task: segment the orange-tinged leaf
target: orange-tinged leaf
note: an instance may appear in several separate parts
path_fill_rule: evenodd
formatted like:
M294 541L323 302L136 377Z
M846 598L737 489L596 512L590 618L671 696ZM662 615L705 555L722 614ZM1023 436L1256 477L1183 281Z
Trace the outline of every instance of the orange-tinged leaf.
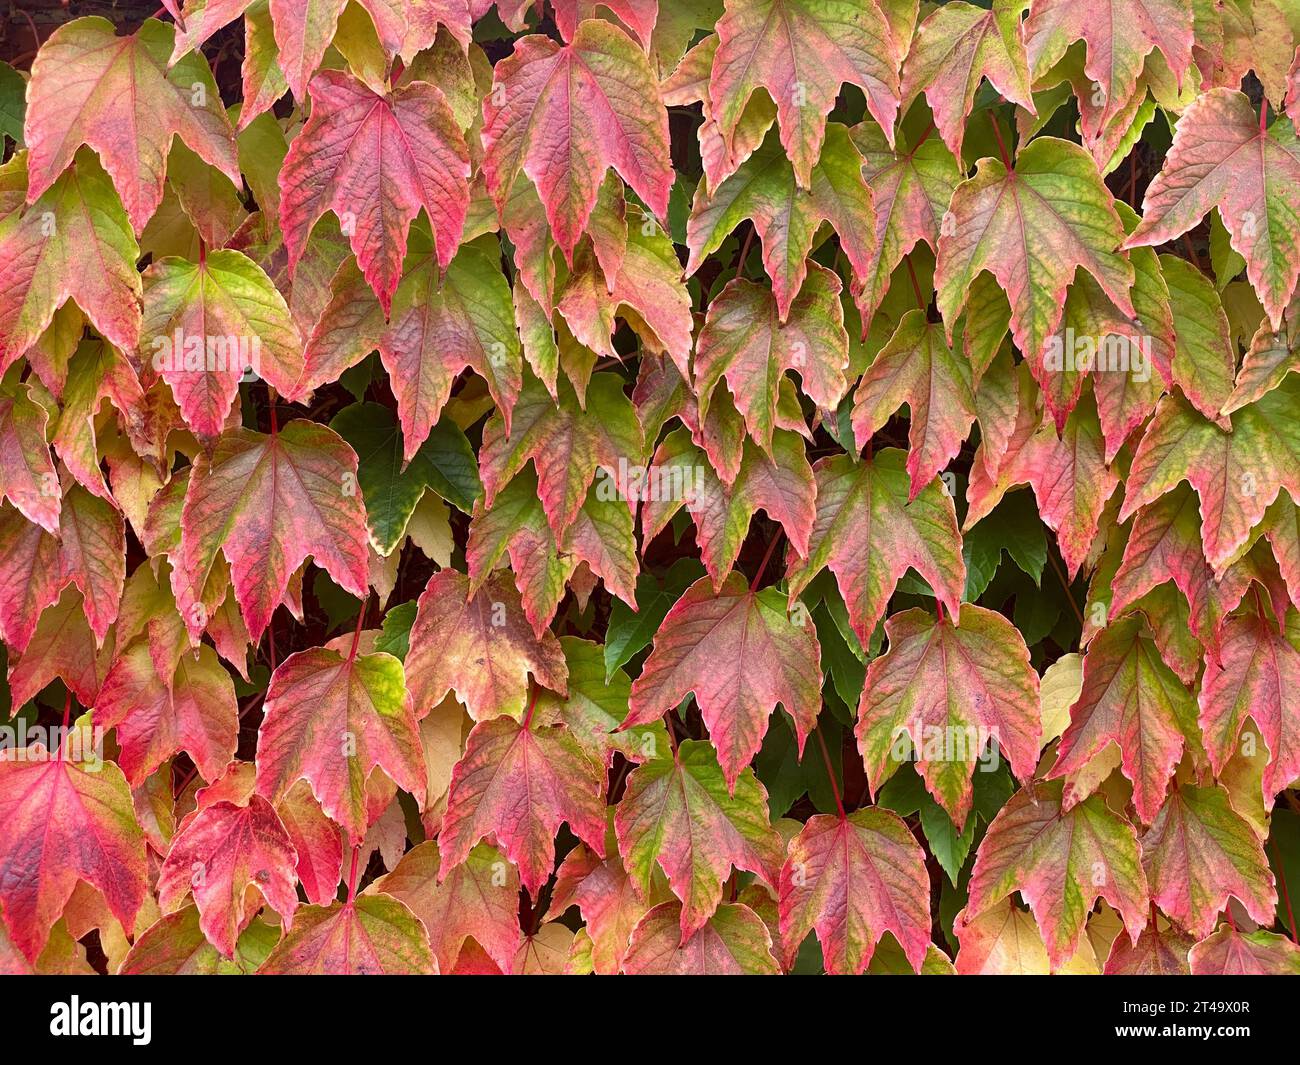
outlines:
M918 28L903 69L902 96L906 106L923 90L941 135L954 156L961 158L965 126L982 79L986 78L1004 98L1034 112L1026 54L1021 32L1021 18L1030 0L996 0L989 10L959 0L936 8Z
M103 337L124 350L135 350L141 323L141 279L135 267L140 251L127 216L97 158L85 148L76 155L74 164L55 178L21 215L9 215L0 226L0 274L7 280L0 302L0 367L5 367L39 341L60 307L71 298ZM26 155L18 155L2 168L11 172L26 165Z
M439 972L424 926L405 904L387 895L376 894L329 906L304 906L296 912L292 931L288 931L261 966L259 973L286 975L427 975Z
M257 792L274 804L280 801L298 779L307 779L324 812L345 830L353 847L362 841L372 819L365 785L376 768L422 804L425 796L425 771L418 727L403 677L402 663L387 653L348 655L324 646L292 654L273 673L264 704L265 717L258 732Z
M181 653L173 674L161 675L152 655L148 640L137 640L116 659L101 687L96 705L96 723L105 728L116 727L121 751L118 761L133 786L137 787L167 759L181 750L190 755L204 780L215 780L235 755L238 737L238 710L231 678L211 648L202 644L194 654Z
M1212 207L1217 207L1230 235L1232 248L1245 259L1247 275L1260 298L1275 330L1280 329L1282 316L1300 278L1300 252L1293 235L1300 212L1300 145L1290 118L1281 117L1262 129L1250 100L1236 89L1217 88L1200 95L1178 120L1174 141L1156 178L1151 183L1144 197L1142 221L1124 246L1157 245L1171 241L1194 227Z
M340 71L324 71L311 82L312 112L305 126L292 143L280 174L281 203L280 216L291 273L302 257L311 229L325 211L333 211L339 218L364 275L387 314L401 275L410 224L422 207L434 228L439 264L445 271L459 245L469 198L470 161L464 139L447 102L436 86L416 81L382 96L356 79Z
M485 950L501 969L508 971L520 946L521 936L518 913L519 879L516 869L494 848L483 843L474 847L466 860L448 871L440 881L441 863L438 843L430 839L406 852L394 870L378 881L373 889L404 902L427 929L431 947L441 970L452 971L469 938Z
M781 139L801 188L809 188L811 174L823 146L827 118L844 83L859 86L866 94L867 108L891 140L899 104L898 49L890 27L875 0L728 0L725 13L717 25L718 45L711 72L709 90L710 108L724 142L730 148L750 98L759 89L766 90L776 105Z
M10 393L0 392L0 498L7 498L28 520L57 535L60 526L61 490L46 439L46 428L49 417L47 410L33 399L29 386L20 384Z
M869 963L881 936L888 930L899 941L912 968L918 972L930 945L929 881L924 852L900 817L884 809L862 809L846 815L814 815L791 842L780 880L780 921L784 953L789 967L808 932L815 927L828 973L860 975Z
M1230 807L1228 792L1220 787L1180 786L1174 789L1142 840L1143 864L1150 884L1152 899L1173 921L1199 940L1215 929L1219 913L1235 896L1253 919L1265 925L1272 923L1277 901L1273 875L1262 847L1248 823Z
M901 137L892 150L880 129L868 122L855 127L850 136L863 157L862 172L872 192L875 210L875 239L866 268L854 263L857 276L853 291L866 329L888 291L891 276L906 255L922 240L933 250L937 249L942 221L962 174L953 156L941 139L918 138L910 147Z
M44 42L33 63L25 130L29 172L28 203L35 203L72 162L77 148L84 143L96 151L110 174L136 234L140 234L162 201L168 151L174 136L179 135L190 149L238 185L241 181L233 134L206 59L195 52L167 69L173 42L173 27L149 18L134 35L117 36L112 22L102 17L85 17L63 24Z
M978 853L970 881L967 912L976 916L1017 889L1030 907L1054 967L1066 962L1079 944L1088 912L1099 897L1120 912L1132 942L1147 922L1148 884L1139 859L1138 839L1132 827L1109 809L1102 797L1094 794L1065 813L1061 805L1061 784L1031 784L1012 796L990 825Z
M722 883L733 867L758 874L770 885L777 884L783 857L782 840L769 823L766 791L748 767L742 770L733 788L729 789L712 747L706 741L684 740L674 753L645 762L629 775L626 794L616 807L615 822L620 855L643 899L653 891L656 866L662 869L674 894L683 902L677 922L680 926L679 943L704 926L718 907L722 894Z
M176 836L158 877L159 905L165 910L174 910L191 891L200 914L200 927L210 942L227 958L234 958L238 939L261 905L248 906L250 887L283 917L287 929L298 906L294 848L274 809L256 794L243 806L224 801L207 806Z
M554 238L569 262L592 213L605 172L612 166L659 218L665 217L673 178L669 150L667 113L663 106L656 77L643 51L621 30L609 22L590 19L579 24L568 44L561 47L541 34L517 40L513 53L494 67L494 82L501 90L490 95L484 106L484 167L488 188L502 211L521 173L537 187Z
M175 257L156 261L146 270L141 347L153 369L168 382L186 422L202 438L218 436L227 422L244 370L250 367L279 392L291 393L302 371L302 340L284 299L264 271L239 251L217 250L206 254L197 265Z
M554 838L562 821L599 854L604 852L605 819L603 766L584 751L564 726L536 726L503 716L478 723L468 737L466 752L453 771L446 813L438 840L444 864L439 874L442 879L469 857L471 850L485 835L493 834L506 857L519 868L521 883L535 897L554 869Z
M819 644L809 625L791 620L781 594L774 589L755 592L740 574L732 573L716 592L707 576L692 585L669 611L654 638L653 650L632 686L630 712L622 727L650 724L672 710L689 694L693 693L732 795L741 773L761 748L770 715L780 703L793 718L800 753L821 709L821 665ZM732 668L718 669L721 662L736 663Z
M909 503L909 487L901 450L888 449L858 463L843 454L820 459L814 468L817 484L817 514L806 559L792 559L787 571L791 605L820 569L829 565L847 605L854 633L866 647L897 583L912 567L931 585L952 615L958 614L966 574L952 501L938 481L930 483Z
M561 646L549 630L539 639L525 617L516 587L507 574L492 574L479 592L471 597L469 579L451 568L433 575L420 598L405 664L408 684L416 714L421 717L453 690L475 720L483 722L502 714L522 720L526 706L530 674L542 687L567 695L567 668Z
M861 449L905 402L909 411L909 449L907 465L910 480L909 503L914 499L957 454L976 418L971 366L963 354L954 352L938 323L926 322L924 310L910 310L902 319L893 335L877 355L855 390L852 423L856 444Z
M729 903L722 906L697 930L683 940L680 929L682 905L675 901L661 904L648 912L633 930L623 970L627 975L779 975L780 969L771 952L771 936L765 924L749 907L739 903Z
M1208 662L1199 697L1199 722L1212 769L1219 774L1239 747L1247 717L1252 718L1269 753L1261 784L1265 803L1300 776L1300 628L1295 611L1289 611L1283 633L1265 617L1242 614L1231 617L1223 625L1219 662Z
M367 516L357 482L357 458L349 446L328 427L297 419L269 437L246 429L230 429L220 436L211 454L200 454L193 467L181 512L181 547L172 578L178 604L194 636L207 624L205 612L195 610L220 551L230 563L233 586L251 639L259 639L288 590L291 575L310 555L345 591L362 598L368 593Z
M762 286L740 279L733 280L711 301L697 342L694 372L701 420L707 417L711 395L719 380L725 380L752 438L769 453L776 421L780 382L791 369L798 374L802 390L821 410L834 410L847 389L848 336L844 329L839 277L814 263L782 324L772 293Z
M1165 664L1153 639L1147 633L1140 618L1131 616L1111 622L1090 642L1083 663L1083 689L1070 710L1071 723L1062 738L1051 774L1054 778L1077 772L1112 742L1120 748L1122 772L1134 783L1134 803L1141 821L1150 824L1165 805L1167 786L1182 755L1188 735L1196 742L1195 701L1174 672Z
M1190 949L1191 975L1300 975L1300 948L1285 937L1262 930L1242 933L1226 924Z
M956 187L950 208L951 224L940 237L935 281L938 305L951 337L958 316L966 308L970 286L981 272L991 272L1007 295L1011 308L1011 331L1017 347L1031 359L1037 358L1060 322L1067 288L1080 266L1091 274L1121 312L1132 317L1134 309L1128 293L1135 279L1132 265L1116 252L1125 235L1110 192L1103 184L1095 162L1079 145L1049 137L1039 137L1021 149L1012 169L995 159L981 159L975 176Z
M1101 111L1094 124L1101 126L1123 111L1138 87L1145 57L1157 48L1180 84L1191 64L1193 39L1192 0L1034 0L1022 32L1035 80L1054 67L1074 41L1084 40L1088 52L1083 70L1101 100L1090 100Z
M873 264L875 220L871 190L862 174L863 161L846 128L835 122L827 127L825 142L805 189L797 184L792 165L771 136L735 172L711 191L702 185L697 188L687 226L687 245L691 253L685 274L692 275L742 221L749 218L762 243L763 265L771 279L779 319L784 322L802 289L807 272L808 257L820 224L829 221L840 238L840 244L859 278L867 277Z
M145 844L134 813L130 792L121 771L112 762L73 759L79 741L91 742L89 729L69 731L62 745L54 752L32 747L0 759L0 820L6 827L0 839L0 901L12 943L31 961L36 961L79 880L99 890L113 915L127 928L132 928L147 891Z
M1300 499L1300 437L1294 412L1300 389L1288 381L1231 416L1231 432L1204 418L1182 399L1172 395L1162 398L1134 456L1119 517L1122 521L1187 479L1200 498L1201 532L1206 560L1218 574L1231 562L1282 488L1294 499Z
M1029 652L1019 631L997 612L966 603L956 625L949 619L937 621L921 608L895 614L885 621L890 650L870 663L858 712L857 738L874 796L897 767L897 758L911 748L929 790L959 828L965 823L973 799L972 772L989 742L1001 748L1018 780L1029 780L1039 755L1040 713L1037 675L1029 664Z

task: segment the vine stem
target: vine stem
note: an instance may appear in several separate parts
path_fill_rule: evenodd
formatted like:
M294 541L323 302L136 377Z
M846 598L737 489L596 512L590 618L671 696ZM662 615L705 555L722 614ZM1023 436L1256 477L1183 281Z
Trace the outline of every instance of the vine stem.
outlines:
M840 819L843 820L847 817L829 753L824 737L820 728L815 731L818 742Z
M749 253L755 231L751 221L750 227L747 233L738 259L735 278L739 279L742 275L747 257Z
M1087 627L1082 611L1076 602L1065 575L1055 557L1048 551L1047 556L1056 575L1076 616L1082 627Z
M1002 163L1009 172L1012 168L1011 163L1001 130L995 114L991 111L988 111L989 117L996 139Z
M276 409L277 401L277 395L275 389L268 381L266 383L268 398L270 429L272 437L278 435L278 425Z
M1300 935L1297 931L1296 924L1283 867L1280 855L1277 854L1277 847L1274 843L1274 853L1277 860L1277 873L1281 896L1285 907L1290 935L1293 943L1300 945Z
M538 694L538 690L536 685L530 676L529 683L529 701L525 717L523 721L522 727L525 732L529 729L534 712Z
M923 312L928 309L929 302L924 296L916 274L912 260L911 253L907 253L904 257L908 273L918 306Z
M358 866L360 845L353 846L348 884L348 904L351 905L355 900L358 875Z
M353 662L357 655L359 644L359 639L364 625L369 599L369 594L363 602L362 602L359 609L357 623L354 631L353 638L348 658L349 663Z
M62 731L60 735L59 748L57 757L57 761L62 762L65 760L65 752L67 744L67 732L69 727L72 698L72 693L70 688L66 693L64 709L62 719Z
M784 529L779 529L769 542L765 553L750 586L751 593L756 591L775 548L784 534Z

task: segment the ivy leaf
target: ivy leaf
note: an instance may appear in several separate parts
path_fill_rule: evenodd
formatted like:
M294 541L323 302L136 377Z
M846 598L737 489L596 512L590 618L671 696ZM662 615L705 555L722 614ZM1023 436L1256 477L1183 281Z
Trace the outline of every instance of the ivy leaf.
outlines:
M304 906L297 911L293 926L265 960L258 973L285 975L384 975L435 974L439 971L423 924L401 901L381 893L327 906Z
M57 753L30 747L25 749L26 757L0 759L0 814L6 829L0 840L0 894L4 920L13 943L29 961L35 961L48 942L53 925L63 913L79 880L99 891L112 914L126 928L133 928L147 890L145 847L125 778L114 763L80 758L92 741L88 730L80 727L67 732Z
M859 277L867 277L872 265L876 221L871 190L862 174L862 158L844 126L834 123L827 127L824 145L804 188L798 184L789 159L770 136L737 170L710 193L702 185L697 189L687 224L687 244L690 254L685 273L691 277L742 221L749 218L762 243L763 265L770 278L780 321L785 322L807 275L807 259L820 224L829 222L840 237L842 248Z
M1300 948L1285 937L1262 930L1243 933L1225 924L1209 937L1191 948L1190 961L1192 975L1300 975Z
M346 591L362 599L368 594L368 556L364 506L356 488L357 460L351 449L330 428L297 419L269 437L243 428L223 432L211 453L199 454L190 476L181 517L181 547L172 579L178 603L194 636L206 626L205 612L193 609L200 604L202 591L220 551L230 563L234 590L251 639L258 640L287 592L291 576L309 555Z
M535 899L554 869L554 839L561 822L567 822L572 832L599 854L604 854L605 820L605 776L602 765L585 752L564 726L536 726L504 716L478 723L469 735L465 754L454 769L439 842L444 865L439 875L445 879L450 870L466 860L475 844L489 833L494 836L506 857L519 868L521 883Z
M625 672L617 668L606 676L602 648L599 644L569 636L560 637L568 670L568 697L563 699L546 690L538 693L535 717L540 724L563 723L582 746L608 768L613 768L616 752L633 764L643 763L668 747L667 730L659 720L643 727L619 731L619 726L628 717L631 683Z
M263 270L239 251L216 250L203 255L197 265L178 258L163 258L146 269L141 348L150 352L152 366L170 386L186 423L203 439L217 437L227 423L244 370L250 367L280 393L291 393L302 371L302 340L284 298Z
M404 461L411 461L438 421L459 372L468 367L485 380L508 429L522 383L522 351L514 323L511 295L497 256L478 246L465 246L442 272L436 270L431 256L408 270L396 292L390 324L377 343L396 398L403 429Z
M1231 616L1223 625L1219 661L1208 661L1199 696L1199 720L1211 766L1218 777L1236 752L1248 717L1253 720L1269 753L1262 779L1263 798L1269 805L1276 794L1300 776L1300 626L1292 611L1281 634L1265 617L1246 615Z
M771 936L766 925L749 907L739 903L728 903L718 908L700 928L683 940L680 927L684 911L681 904L675 901L661 904L647 912L633 931L623 966L624 974L636 975L780 975L780 970L771 952Z
M734 795L741 774L760 749L771 713L781 704L794 720L800 755L821 709L821 670L819 645L812 630L791 620L781 594L772 588L755 593L740 574L731 574L716 593L710 580L703 578L690 587L669 612L656 635L653 650L631 688L630 712L622 727L650 724L675 708L688 694L693 693L715 749L730 793ZM717 662L737 662L735 670L718 670Z
M1143 862L1154 902L1175 922L1198 939L1208 936L1216 928L1219 912L1228 905L1230 897L1237 897L1252 918L1264 925L1272 923L1277 902L1273 876L1263 849L1249 824L1230 807L1228 792L1217 786L1203 788L1186 785L1175 788L1142 840Z
M1060 323L1066 291L1079 266L1090 272L1121 313L1133 318L1135 312L1128 293L1135 279L1132 265L1115 251L1124 239L1122 223L1094 162L1081 146L1051 137L1040 137L1021 148L1013 169L994 159L981 160L975 175L957 187L952 198L950 231L940 236L936 274L937 302L951 339L957 318L968 304L968 290L981 272L990 271L1006 294L1011 307L1011 329L1016 347L1035 360ZM1045 256L1036 249L1052 249Z
M716 589L720 589L738 557L753 516L760 508L781 524L797 554L806 556L815 513L815 486L813 472L807 461L804 443L796 434L779 429L772 437L771 456L763 454L752 442L745 441L735 480L729 487L710 466L705 455L684 430L674 430L655 453L652 469L658 475L659 495L670 494L669 500L650 498L643 503L642 528L646 543L655 538L684 503L696 524L696 537L702 559Z
M656 77L645 55L625 33L611 23L592 18L579 24L568 45L560 46L545 36L531 35L516 41L513 53L494 67L495 89L484 105L483 164L488 189L502 212L521 169L538 190L552 234L569 264L590 217L605 173L612 167L630 185L658 218L665 218L673 177L669 150L668 123Z
M725 145L733 151L736 132L751 96L762 87L776 104L781 140L801 188L810 188L812 170L822 152L827 118L844 82L864 90L868 109L891 141L899 105L898 46L877 3L852 3L845 0L731 0L717 26L718 43L709 85L710 107Z
M719 380L725 380L752 438L770 453L781 381L789 369L799 373L802 390L823 410L834 410L847 389L848 336L844 329L839 277L814 263L782 325L773 296L765 287L740 279L733 280L711 301L696 345L695 374L700 420L707 418L710 397Z
M584 247L575 258L574 269L557 307L577 341L602 357L622 359L613 344L617 312L641 338L645 352L667 352L685 376L692 344L693 323L689 295L681 277L681 267L671 238L636 207L627 207L628 234L615 271L609 272L599 264L600 246L590 252Z
M543 687L567 695L567 669L562 649L553 634L545 631L539 641L525 617L515 585L506 574L493 574L471 599L469 578L453 570L444 570L432 576L420 598L405 664L408 685L417 715L422 716L453 690L475 720L482 722L502 714L520 720L524 715L530 673Z
M1188 484L1181 485L1138 511L1125 545L1123 558L1112 579L1109 614L1115 618L1164 581L1171 579L1187 601L1191 633L1217 656L1219 630L1225 616L1241 602L1248 581L1240 567L1231 566L1217 582L1202 553L1196 495Z
M0 302L0 367L6 367L36 343L54 319L55 311L71 298L103 337L123 350L134 351L139 338L141 281L134 264L141 254L127 216L97 158L87 149L77 153L74 164L55 179L20 217L15 213L0 221L0 271L7 280ZM19 154L0 171L14 172L25 165L26 157ZM90 255L95 259L95 269L81 268Z
M888 291L892 274L906 256L921 240L937 251L942 219L962 178L957 162L942 140L919 137L910 148L900 132L896 147L891 149L882 131L870 122L854 127L850 136L863 157L862 172L875 200L875 240L866 269L858 268L854 294L864 326L875 316Z
M787 571L791 605L823 567L830 566L848 609L854 635L866 647L894 589L909 567L914 568L934 589L951 614L958 614L966 575L952 501L938 481L926 486L910 503L902 451L889 448L860 463L843 454L820 459L814 467L817 485L817 514L806 559L792 559Z
M724 140L713 115L709 95L709 81L719 41L716 33L711 33L687 51L673 72L661 85L665 106L672 107L701 103L704 119L697 132L706 190L713 190L736 170L761 144L776 118L775 106L766 94L751 97L731 138L730 148Z
M1029 663L1029 653L1021 634L999 613L966 603L956 626L950 620L937 621L919 608L891 616L885 623L890 651L870 663L858 713L856 733L874 795L893 772L896 749L905 733L917 757L917 766L929 790L959 828L964 825L972 802L971 773L989 740L1001 747L1019 780L1029 780L1038 757L1040 733L1038 679Z
M522 941L518 915L519 883L518 874L496 849L483 843L472 848L467 859L443 875L438 843L430 839L406 852L396 867L367 890L391 896L404 903L427 929L431 946L440 970L452 972L469 936L482 947L503 971L508 971Z
M1104 975L1160 976L1190 975L1189 954L1196 941L1170 925L1161 931L1154 922L1147 925L1135 945L1122 936L1117 937L1105 965Z
M532 377L526 382L509 424L499 411L490 418L484 430L479 458L487 505L491 507L498 493L530 459L536 469L542 502L549 523L558 540L562 539L576 518L600 466L612 473L640 464L644 446L639 422L631 403L623 393L622 379L613 374L593 374L588 388L585 408L569 385L561 383L558 406L541 383Z
M560 913L572 905L578 907L592 941L592 958L594 971L603 975L613 975L621 970L629 950L631 936L641 919L656 905L672 898L665 883L657 883L647 899L642 898L620 859L611 825L606 838L606 857L601 859L585 846L580 845L569 852L560 867L551 900L552 912ZM680 940L679 917L674 913L673 934Z
M1245 259L1247 276L1258 294L1275 331L1281 328L1282 316L1300 277L1300 252L1290 237L1300 210L1300 146L1290 119L1281 117L1263 129L1249 99L1241 92L1227 87L1211 89L1196 98L1179 119L1173 143L1161 169L1144 196L1142 221L1124 246L1163 245L1193 228L1212 207L1217 207L1230 235L1232 248Z
M1051 776L1055 778L1079 771L1110 743L1116 744L1122 753L1121 770L1134 785L1134 803L1141 821L1150 824L1165 804L1168 785L1183 752L1187 735L1195 736L1195 700L1162 659L1153 639L1145 632L1141 618L1129 616L1110 623L1091 641L1083 662L1083 689L1070 710L1071 724L1063 735Z
M469 200L470 156L448 102L437 88L425 82L412 82L383 96L343 72L326 70L311 80L311 116L290 147L279 180L281 195L280 219L291 272L298 266L314 223L329 209L338 216L362 271L387 315L400 278L410 223L423 207L435 231L438 263L444 271L458 248Z
M9 499L26 518L52 534L58 534L61 502L58 478L46 440L46 427L49 419L48 410L33 400L30 387L20 384L10 393L0 392L0 497Z
M257 746L257 792L269 801L277 804L300 778L308 781L325 814L345 830L353 847L365 837L370 821L366 782L376 768L423 805L426 780L418 727L403 678L402 662L386 653L344 655L331 647L318 647L291 655L271 674Z
M996 0L989 10L958 0L935 9L919 27L908 51L902 77L902 98L907 105L923 90L943 140L957 160L961 158L965 127L981 81L986 78L1005 99L1035 113L1025 49L1021 34L1021 18L1030 0Z
M631 772L624 797L616 806L615 821L620 856L643 898L650 897L656 866L663 869L673 893L681 900L679 943L705 926L721 900L722 883L733 867L757 874L770 884L777 884L784 849L780 838L769 824L766 791L748 767L741 770L733 788L729 788L713 748L706 742L684 739L674 754L648 761Z
M116 727L121 751L118 761L132 786L137 787L167 759L181 750L189 755L204 780L214 781L235 756L238 738L238 709L232 680L211 647L202 644L193 655L181 654L173 672L162 676L151 652L150 640L137 640L116 659L104 680L96 704L96 724L104 728Z
M244 975L254 971L274 945L280 929L256 921L249 926L237 945L235 961L227 960L211 945L200 926L200 916L196 906L190 905L159 919L138 937L117 971L119 975L169 976L190 975Z
M1028 904L1045 942L1053 967L1065 964L1078 946L1091 905L1100 897L1120 912L1131 941L1135 942L1147 919L1148 884L1139 859L1137 838L1132 826L1109 810L1102 796L1094 795L1065 812L1061 806L1062 784L1033 784L1018 791L996 816L980 846L970 880L967 912L976 916L1017 889Z
M967 491L969 505L964 528L968 530L986 516L1014 484L1028 483L1033 487L1042 521L1055 531L1062 557L1071 576L1080 569L1094 543L1105 506L1120 483L1119 475L1106 464L1104 440L1095 404L1087 399L1071 410L1059 437L1051 423L1036 426L1037 415L1023 405L1014 434L996 474L989 471L987 463L975 462ZM1022 405L1026 398L1022 390Z
M1192 62L1193 30L1193 4L1186 0L1093 0L1084 4L1067 0L1035 0L1022 30L1034 79L1038 79L1060 61L1073 41L1084 41L1087 49L1083 72L1101 97L1100 113L1094 124L1099 129L1125 110L1135 92L1145 92L1137 85L1146 58L1154 49L1160 52L1180 86Z
M261 905L246 906L250 887L284 918L287 929L298 906L295 849L273 808L259 796L253 796L245 806L222 800L206 807L175 837L159 875L159 906L172 911L192 891L200 916L200 928L211 943L227 958L234 958L238 939Z
M169 148L176 134L205 161L216 167L238 186L242 183L233 134L206 59L196 52L167 67L174 40L171 26L148 18L134 35L117 37L113 23L102 17L84 17L61 25L42 45L33 63L25 125L29 175L28 204L35 203L67 168L82 143L97 151L117 190L135 233L139 235L162 201Z
M780 928L787 966L791 966L801 943L815 927L828 973L860 975L868 965L882 935L889 930L899 942L912 968L918 972L930 945L929 879L923 851L904 822L894 814L880 809L862 809L847 815L813 815L791 842L780 880Z
M428 487L460 509L468 511L481 491L474 453L463 431L450 420L439 421L407 467L402 468L403 436L396 418L389 409L377 403L356 403L342 409L329 424L358 454L358 480L366 507L371 544L381 555L388 556L403 542L409 524Z
M1134 455L1118 520L1125 521L1136 511L1187 480L1200 496L1201 532L1206 560L1218 574L1235 556L1282 487L1295 499L1300 499L1299 444L1293 414L1300 389L1287 382L1231 415L1231 432L1204 418L1182 399L1174 395L1163 397Z
M909 310L863 376L854 395L852 422L857 446L861 449L905 402L909 410L909 449L907 467L910 480L910 503L957 454L976 418L971 368L964 356L953 352L939 324L926 322L924 310Z

